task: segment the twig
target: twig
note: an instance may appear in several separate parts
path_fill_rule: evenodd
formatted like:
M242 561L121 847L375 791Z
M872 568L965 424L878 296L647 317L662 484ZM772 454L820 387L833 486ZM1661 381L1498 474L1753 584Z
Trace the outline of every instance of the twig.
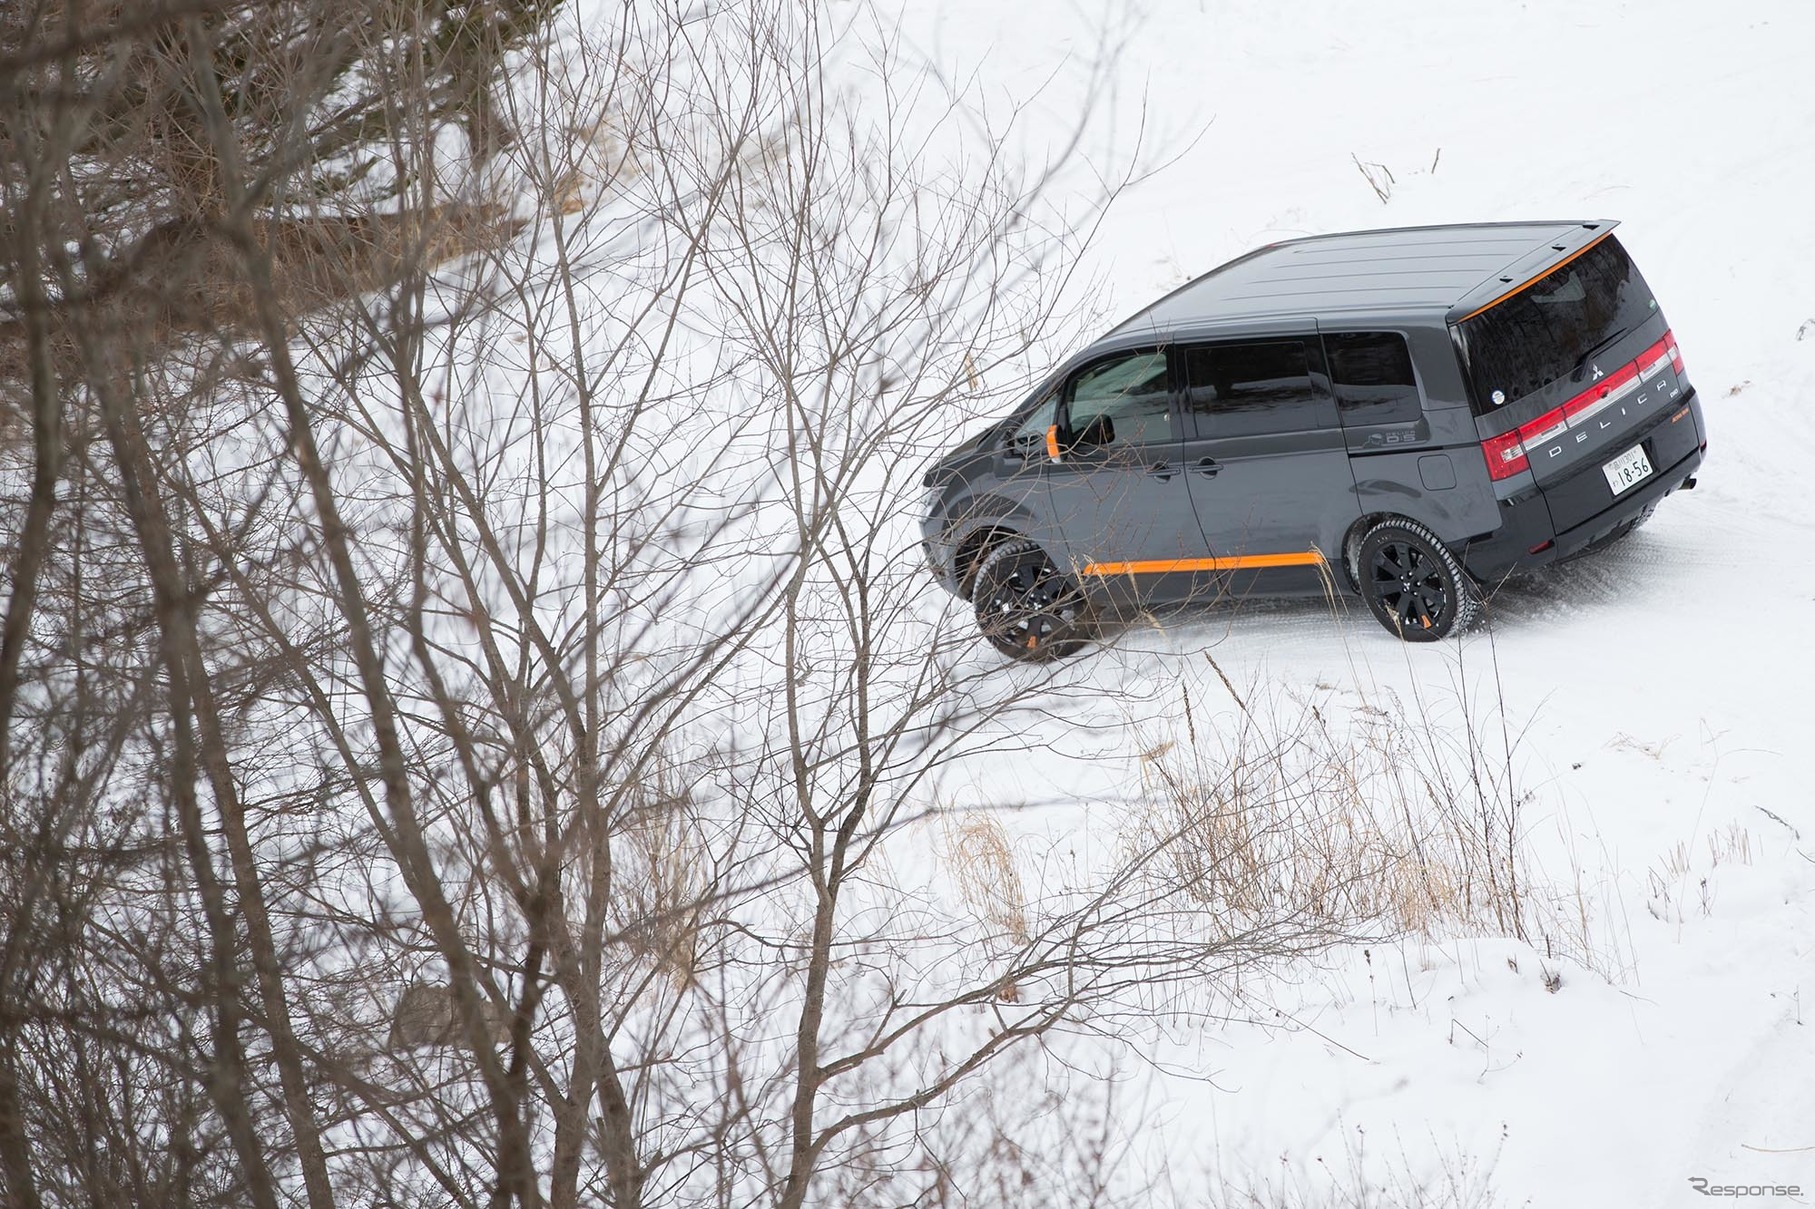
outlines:
M1801 840L1801 834L1798 829L1777 813L1763 806L1755 805L1755 809L1790 830L1794 839Z
M1214 658L1209 652L1205 650L1204 655L1206 659L1244 714L1249 714L1248 708L1240 695Z
M1385 165L1377 162L1363 163L1352 151L1351 158L1371 188L1382 203L1386 204L1390 200L1391 186L1397 182L1391 172ZM1383 186L1381 182L1370 168L1376 169L1384 176L1387 183Z

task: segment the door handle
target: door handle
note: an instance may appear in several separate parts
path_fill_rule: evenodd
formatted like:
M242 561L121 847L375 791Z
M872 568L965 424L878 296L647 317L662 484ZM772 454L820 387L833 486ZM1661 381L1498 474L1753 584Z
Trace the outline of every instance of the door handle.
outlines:
M1158 461L1149 465L1146 473L1162 481L1168 481L1173 475L1179 471L1180 467L1174 464L1163 461Z
M1196 471L1205 477L1214 477L1220 472L1221 466L1214 458L1204 457L1196 463Z

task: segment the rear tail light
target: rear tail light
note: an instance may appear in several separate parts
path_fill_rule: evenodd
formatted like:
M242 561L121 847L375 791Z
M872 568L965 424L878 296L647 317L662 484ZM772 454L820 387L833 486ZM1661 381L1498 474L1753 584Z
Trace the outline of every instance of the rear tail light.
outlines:
M1669 360L1678 375L1683 374L1683 363L1673 335L1668 332L1636 358L1554 409L1514 430L1481 442L1491 479L1498 480L1510 477L1529 468L1529 454L1608 407L1617 406Z
M1519 437L1519 432L1515 430L1487 440L1482 443L1490 478L1496 481L1510 477L1528 468L1528 458Z
M1677 374L1681 377L1684 373L1684 363L1673 334L1668 330L1661 339L1642 353L1637 360L1638 372L1641 379L1649 378L1651 374L1661 369L1667 359Z
M1609 375L1594 386L1565 402L1561 409L1567 422L1571 426L1620 401L1639 384L1643 357L1639 362L1631 363Z
M1521 443L1527 450L1563 435L1568 426L1566 408L1559 407L1518 428L1517 433Z
M1482 442L1491 478L1497 480L1507 478L1529 467L1528 451L1560 436L1567 430L1568 422L1564 407L1558 407L1515 430Z

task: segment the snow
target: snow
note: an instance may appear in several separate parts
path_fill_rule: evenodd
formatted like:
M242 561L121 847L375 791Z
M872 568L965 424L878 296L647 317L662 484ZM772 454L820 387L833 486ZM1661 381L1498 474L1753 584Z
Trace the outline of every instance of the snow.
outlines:
M1228 687L1316 702L1347 724L1369 709L1398 710L1400 726L1456 739L1465 720L1505 723L1518 740L1507 763L1522 792L1521 838L1539 881L1588 918L1567 945L1467 933L1343 951L1248 994L1282 1014L1239 1022L1156 1026L1140 1151L1178 1186L1336 1188L1352 1169L1377 1182L1487 1185L1502 1205L1700 1204L1689 1177L1727 1184L1796 1184L1815 1193L1815 795L1809 787L1815 640L1815 517L1806 486L1815 430L1815 228L1811 228L1814 9L1798 3L1560 2L1465 6L1153 0L1142 6L1090 145L1101 159L1127 153L1142 122L1155 172L1118 202L1090 262L1107 324L1183 280L1270 239L1324 231L1440 222L1612 217L1668 315L1705 408L1711 443L1698 489L1669 498L1648 525L1611 551L1509 586L1494 600L1492 627L1459 643L1408 649L1355 607L1336 617L1322 602L1268 604L1142 626L1053 673L1064 681L1121 690L1146 706L1138 718L1082 703L1046 733L1052 755L971 767L953 787L967 803L1058 803L1013 815L1023 849L1114 844L1112 802L1156 743L1182 740L1181 690L1221 727L1237 717ZM1101 13L1034 0L918 0L900 19L912 44L1010 98L1033 96L1055 131L1077 110ZM1383 202L1355 162L1391 171Z

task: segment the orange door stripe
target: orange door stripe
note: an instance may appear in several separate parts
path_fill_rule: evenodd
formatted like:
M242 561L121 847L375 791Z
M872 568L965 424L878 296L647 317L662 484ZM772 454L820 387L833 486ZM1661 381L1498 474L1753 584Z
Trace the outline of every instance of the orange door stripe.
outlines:
M1102 576L1199 571L1223 571L1295 566L1314 566L1323 563L1323 556L1316 549L1304 552L1249 555L1227 557L1092 563L1081 569L1081 575Z
M1607 231L1598 236L1580 249L1540 272L1522 283L1511 288L1456 322L1465 322L1508 299L1520 293L1539 280L1565 266L1594 248L1601 242L1612 235L1613 231Z

